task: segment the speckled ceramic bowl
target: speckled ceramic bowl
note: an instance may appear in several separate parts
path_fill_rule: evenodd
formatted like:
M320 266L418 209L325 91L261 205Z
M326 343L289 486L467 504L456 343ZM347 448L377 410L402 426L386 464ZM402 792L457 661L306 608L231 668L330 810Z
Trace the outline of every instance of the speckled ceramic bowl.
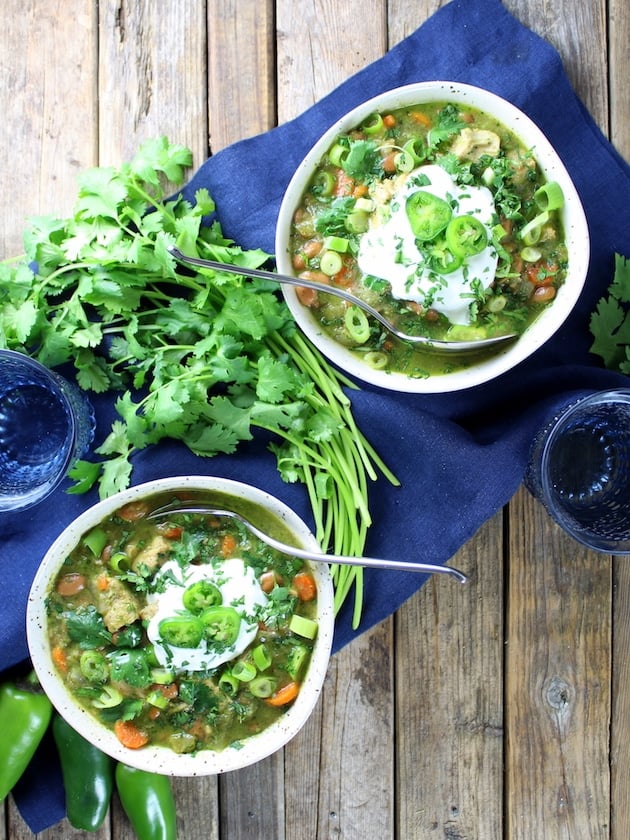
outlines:
M519 137L533 152L547 180L557 181L563 190L565 203L561 211L569 257L567 276L555 299L513 344L504 345L492 355L473 360L467 368L425 378L412 378L404 374L374 369L357 355L325 333L311 311L300 303L293 287L282 287L285 298L301 330L336 365L358 379L389 390L417 393L451 392L469 388L493 379L512 369L539 349L563 324L573 309L583 288L589 263L589 235L586 219L578 193L560 158L543 133L531 119L509 102L490 92L470 85L446 81L432 81L408 85L381 94L363 103L338 120L316 143L299 166L288 186L278 216L275 247L278 272L295 275L289 250L289 239L293 216L317 166L338 135L348 133L374 113L430 102L449 102L471 106L496 118Z
M242 740L238 748L229 747L221 751L201 750L196 753L178 754L166 747L148 746L135 750L123 747L116 736L75 700L54 666L46 628L46 599L64 559L86 533L121 506L164 491L193 490L216 492L233 497L238 511L238 501L259 506L279 520L280 524L294 536L298 545L317 551L319 547L305 523L282 502L257 488L234 481L211 477L188 476L162 479L136 486L96 504L73 521L54 542L43 559L32 585L27 608L27 637L33 665L43 688L60 714L86 739L114 758L135 767L172 776L204 776L235 770L253 764L280 749L300 731L317 703L328 666L334 629L333 590L328 564L312 563L312 570L318 589L318 632L310 664L302 681L299 696L281 718L260 733Z

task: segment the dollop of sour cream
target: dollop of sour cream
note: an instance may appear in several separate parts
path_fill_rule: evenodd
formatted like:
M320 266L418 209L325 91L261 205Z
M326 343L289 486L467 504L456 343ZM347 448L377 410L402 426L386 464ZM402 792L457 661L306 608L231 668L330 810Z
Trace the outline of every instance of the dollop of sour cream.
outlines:
M446 316L452 324L471 324L470 306L476 296L475 287L487 289L494 280L499 255L491 243L490 228L496 215L493 197L489 188L456 184L447 171L435 164L428 164L417 168L401 179L393 195L380 202L372 214L370 228L361 237L357 261L362 273L386 280L391 286L391 294L395 299L413 301L436 310ZM424 190L448 202L453 209L453 216L472 215L488 228L488 245L478 254L467 258L460 267L447 274L439 275L426 264L418 247L405 209L407 199L418 190Z
M146 601L154 606L155 612L148 623L147 636L154 646L155 655L161 665L181 671L201 671L215 668L241 654L256 637L258 624L254 614L256 606L264 606L269 601L261 588L251 566L247 566L240 557L226 559L218 568L208 565L188 566L184 571L175 560L167 562L160 569L159 576L164 582L160 592L149 595ZM214 650L203 639L196 648L167 646L160 637L159 628L160 622L184 611L183 594L187 587L199 581L209 581L220 590L224 605L233 607L241 617L239 633L233 645L220 651Z

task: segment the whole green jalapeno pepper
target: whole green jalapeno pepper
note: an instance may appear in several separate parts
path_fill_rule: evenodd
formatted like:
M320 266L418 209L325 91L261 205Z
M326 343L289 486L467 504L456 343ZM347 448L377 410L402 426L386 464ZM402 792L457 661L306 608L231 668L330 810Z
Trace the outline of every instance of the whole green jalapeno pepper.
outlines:
M60 760L65 792L67 819L74 828L87 831L97 831L104 822L108 810L114 783L114 761L84 738L59 715L55 714L53 718L52 729Z
M52 705L49 699L41 690L33 672L24 682L5 682L0 688L0 803L4 800L25 771L48 727L52 716Z
M177 836L175 802L169 777L131 767L123 763L118 763L115 772L116 784L122 806L139 840L176 840Z

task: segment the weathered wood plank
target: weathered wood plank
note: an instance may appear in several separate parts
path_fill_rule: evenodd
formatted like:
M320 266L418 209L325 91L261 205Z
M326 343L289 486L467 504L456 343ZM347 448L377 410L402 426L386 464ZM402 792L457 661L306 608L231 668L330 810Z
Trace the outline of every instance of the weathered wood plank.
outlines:
M438 837L455 837L459 840L497 840L503 837L503 712L503 541L502 513L497 513L453 559L451 564L469 574L471 580L463 587L445 579L433 578L400 609L396 617L396 728L398 837L411 840Z
M611 108L610 120L611 132L611 138L616 147L626 160L630 160L630 87L627 82L627 69L630 56L630 17L626 0L611 0L609 7L609 72Z
M321 752L318 735L311 726L286 750L285 781L287 800L287 840L341 836L352 838L375 836L386 838L393 836L393 792L391 644L391 623L386 622L345 647L332 661L321 701L322 709ZM284 122L299 114L359 69L382 55L386 48L385 4L379 0L339 3L323 0L295 4L287 0L278 0L277 7L278 122ZM296 814L293 807L297 797L299 802L316 799L316 806ZM320 785L318 795L304 787L305 777Z
M130 158L145 140L163 135L190 148L198 165L207 157L207 123L206 22L203 4L190 0L172 1L156 4L146 0L109 0L99 4L99 161L101 165L117 164Z
M551 43L560 53L567 74L574 88L601 128L606 128L608 119L607 92L607 33L604 0L577 3L567 0L551 4L543 0L504 0L505 7L523 23Z
M277 56L278 118L283 122L301 113L360 69L383 54L387 48L386 5L382 0L348 0L342 4L334 0L304 0L298 4L290 0L277 0Z
M276 117L274 0L260 0L256 3L244 3L237 0L220 0L208 4L208 97L210 120L210 150L215 152L231 143L265 131L274 125Z
M2 6L0 34L0 114L0 170L3 186L0 202L0 254L3 258L23 253L22 237L25 219L38 214L66 214L71 210L76 192L76 176L80 171L96 162L97 147L96 90L95 66L97 53L96 48L95 3L90 0L57 0L50 2L7 0Z
M611 663L611 560L582 548L552 523L541 505L522 489L511 503L506 637L507 643L505 707L506 734L506 796L507 836L512 840L529 840L533 837L552 837L562 840L593 840L609 837L610 799L608 764Z
M623 840L630 836L630 778L626 770L630 763L630 740L628 736L628 722L630 718L630 697L627 689L630 677L629 663L630 639L630 570L626 558L620 558L614 562L613 614L614 618L611 741L611 840ZM610 131L611 140L626 160L630 160L630 89L627 83L627 66L630 55L630 17L627 4L624 0L612 0L609 6L609 27ZM624 253L630 257L630 242Z

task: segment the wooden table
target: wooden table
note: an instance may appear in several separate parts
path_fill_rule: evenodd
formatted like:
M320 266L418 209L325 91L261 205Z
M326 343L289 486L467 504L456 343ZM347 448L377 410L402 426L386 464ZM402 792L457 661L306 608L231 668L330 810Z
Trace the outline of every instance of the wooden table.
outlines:
M303 732L284 751L250 769L218 778L175 781L181 840L360 838L516 840L627 840L630 834L630 705L628 651L630 644L630 569L628 562L588 553L558 531L528 494L520 490L505 510L496 514L452 561L472 576L467 588L437 576L391 618L356 640L332 660L321 704ZM68 212L74 200L77 174L86 167L126 160L144 139L162 134L193 149L196 164L226 145L291 118L404 37L444 3L439 0L71 0L3 0L0 34L0 176L0 254L20 253L23 216ZM508 9L559 49L575 87L602 128L625 157L630 158L629 15L626 0L504 0ZM116 800L108 823L93 837L123 840L133 836ZM33 837L9 799L0 840ZM47 840L84 836L63 823L38 836Z

